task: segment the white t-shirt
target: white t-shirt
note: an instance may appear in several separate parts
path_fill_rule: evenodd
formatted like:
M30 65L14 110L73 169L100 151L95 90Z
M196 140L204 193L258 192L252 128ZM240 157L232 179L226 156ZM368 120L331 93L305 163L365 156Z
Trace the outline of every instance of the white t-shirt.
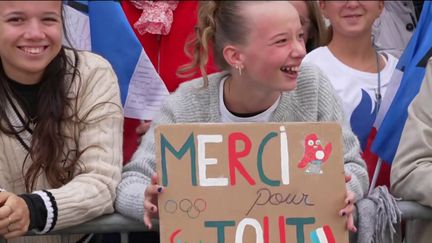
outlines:
M353 131L358 137L361 143L363 150L372 127L375 121L377 111L375 111L376 105L376 92L378 85L378 74L360 71L352 68L346 65L336 58L327 47L319 47L306 55L303 61L312 63L316 65L324 72L331 82L337 93L341 98L347 118L350 122ZM387 61L384 69L380 72L381 88L381 96L384 96L391 80L392 75L397 65L398 59L391 55L383 53Z
M227 78L227 77L220 82L219 91L219 106L221 114L221 118L223 123L242 122L267 122L269 121L272 114L274 112L278 105L280 100L280 95L279 97L271 107L264 111L263 112L251 117L239 117L234 115L226 108L223 97L224 93L224 84Z

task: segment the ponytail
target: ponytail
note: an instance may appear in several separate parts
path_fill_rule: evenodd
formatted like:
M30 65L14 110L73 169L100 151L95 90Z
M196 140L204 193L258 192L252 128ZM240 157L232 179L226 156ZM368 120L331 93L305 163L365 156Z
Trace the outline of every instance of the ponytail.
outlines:
M181 66L176 74L181 77L189 77L196 73L196 69L199 69L204 80L204 87L208 87L208 79L206 71L206 66L208 62L210 50L209 48L212 47L215 62L221 70L227 70L230 66L225 60L223 56L223 48L228 44L240 44L245 43L247 30L245 25L244 17L239 14L239 5L242 1L202 1L199 3L198 16L198 21L195 30L195 36L185 44L185 52L187 56L191 58L191 62L185 65Z
M216 24L215 17L217 10L217 5L216 1L208 1L200 3L198 13L198 22L195 28L195 37L187 42L184 49L186 55L192 59L191 62L181 67L178 71L179 76L188 72L187 77L196 73L196 67L199 67L201 73L204 79L204 87L208 86L208 79L207 74L205 68L208 62L209 54L209 48L210 44L213 45L214 41L214 36L216 29Z

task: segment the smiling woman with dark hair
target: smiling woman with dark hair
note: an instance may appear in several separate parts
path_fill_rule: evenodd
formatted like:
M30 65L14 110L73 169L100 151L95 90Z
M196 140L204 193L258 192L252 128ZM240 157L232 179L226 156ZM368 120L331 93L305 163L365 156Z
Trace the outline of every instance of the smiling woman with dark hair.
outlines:
M109 63L99 56L86 52L79 52L62 46L63 28L62 1L0 1L0 8L0 121L0 186L3 190L0 194L0 234L8 239L23 236L29 229L42 234L54 229L58 229L81 223L105 213L113 213L113 203L115 196L115 188L120 178L122 143L122 127L123 121L117 79ZM49 236L31 239L32 242L58 242L59 237Z

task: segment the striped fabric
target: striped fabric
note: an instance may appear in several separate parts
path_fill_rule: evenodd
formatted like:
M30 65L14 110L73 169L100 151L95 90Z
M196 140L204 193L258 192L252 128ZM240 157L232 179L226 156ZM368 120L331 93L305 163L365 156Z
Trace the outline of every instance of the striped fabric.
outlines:
M323 227L318 228L315 230L310 232L310 236L311 240L312 243L334 243L336 242L331 229L328 225L324 225Z
M165 85L156 71L135 34L127 19L125 14L122 9L120 2L114 1L75 1L69 0L65 6L65 18L66 28L70 42L64 44L69 44L77 49L91 51L100 55L109 61L118 77L125 117L146 120L151 120L159 109L163 101L169 93Z

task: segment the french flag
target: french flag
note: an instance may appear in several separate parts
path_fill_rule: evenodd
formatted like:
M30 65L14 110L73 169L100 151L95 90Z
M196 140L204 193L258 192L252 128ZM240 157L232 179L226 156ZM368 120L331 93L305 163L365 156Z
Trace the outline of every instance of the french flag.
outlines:
M331 229L328 225L324 225L323 227L318 228L315 230L310 232L311 243L334 243L336 242L333 234Z
M71 44L74 48L81 50L89 50L102 56L110 62L118 77L121 93L121 98L124 109L124 115L126 117L150 121L158 110L164 99L169 93L165 85L156 71L132 29L122 8L120 2L116 1L67 1L65 7L65 22Z
M432 55L432 1L424 1L422 12L416 29L398 63L397 68L393 77L398 82L391 82L393 86L389 87L377 118L377 122L378 132L372 146L372 151L378 155L382 160L391 164L394 158L399 142L401 134L407 118L407 109L409 105L418 92L425 74L425 68L428 60Z

